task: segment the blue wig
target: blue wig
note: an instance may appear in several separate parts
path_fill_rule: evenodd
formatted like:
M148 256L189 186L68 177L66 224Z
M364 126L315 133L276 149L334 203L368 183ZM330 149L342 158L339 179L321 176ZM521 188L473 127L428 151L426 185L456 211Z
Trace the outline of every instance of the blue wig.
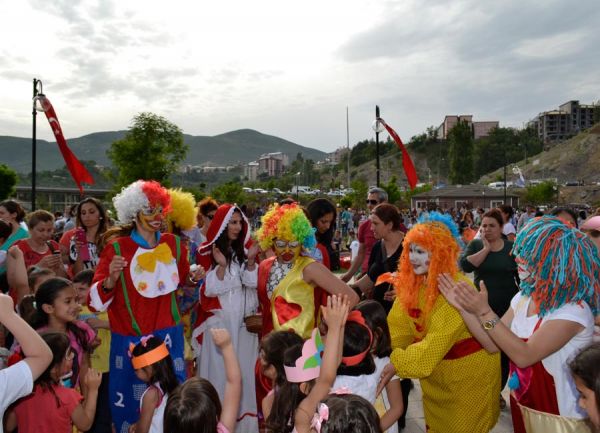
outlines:
M418 223L436 223L443 224L450 232L455 239L461 249L465 246L460 235L459 228L450 215L446 214L442 214L435 211L430 211L432 212L422 213L418 219Z

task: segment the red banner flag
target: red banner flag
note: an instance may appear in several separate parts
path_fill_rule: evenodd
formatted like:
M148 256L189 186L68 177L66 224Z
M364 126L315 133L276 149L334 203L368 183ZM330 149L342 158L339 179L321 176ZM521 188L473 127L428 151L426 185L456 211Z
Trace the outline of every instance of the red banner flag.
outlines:
M414 165L406 149L397 133L382 119L380 118L378 119L383 125L387 131L394 140L399 148L402 152L402 162L403 166L410 188L413 189L417 186L418 180L416 170Z
M55 137L61 153L68 169L82 194L83 194L82 182L89 184L94 184L94 179L82 163L77 158L67 145L66 140L54 109L48 98L41 94L36 96L47 118Z

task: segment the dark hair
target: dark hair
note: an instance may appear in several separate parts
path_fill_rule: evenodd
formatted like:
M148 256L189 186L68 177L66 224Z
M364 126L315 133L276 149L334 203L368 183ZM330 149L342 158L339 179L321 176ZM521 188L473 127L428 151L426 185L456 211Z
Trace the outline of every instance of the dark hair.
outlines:
M126 224L121 225L117 225L109 228L103 233L101 235L97 244L98 254L113 240L119 237L129 236L132 232L135 227L135 222L131 222Z
M507 214L510 219L514 214L514 210L512 206L503 204L503 205L498 206L498 208L502 213Z
M594 392L596 399L596 406L598 411L600 411L600 343L592 343L577 354L577 356L568 364L572 375L578 377L584 384L588 388Z
M61 407L61 402L54 390L54 385L59 383L53 379L51 373L54 367L61 364L65 358L70 348L70 340L66 334L58 332L45 332L41 333L41 337L51 350L53 356L50 364L42 374L36 379L35 384L40 386L54 395L57 409Z
M198 209L200 213L201 214L205 216L209 213L217 210L219 205L218 204L216 200L209 196L205 197L205 198L198 202Z
M356 305L354 309L361 312L367 325L371 329L373 336L372 353L379 358L390 356L392 351L391 344L391 338L385 310L381 304L374 300L365 300Z
M290 433L294 427L294 415L297 408L301 402L306 396L302 391L300 387L301 383L294 383L286 380L275 393L271 412L266 421L267 429L272 432L281 433ZM289 348L284 353L283 359L286 366L295 366L296 360L302 356L303 343ZM311 380L310 382L306 382L310 389L316 380Z
M169 394L177 387L179 383L175 374L172 357L169 355L164 358L152 364L151 363L152 373L148 383L159 382L161 389L165 394ZM134 356L139 356L156 348L163 344L163 340L154 336L152 336L139 343L134 347L132 354Z
M225 257L229 266L234 257L241 265L246 258L244 247L244 229L249 230L243 216L242 212L237 207L233 214L239 214L242 220L242 230L236 240L231 241L228 236L228 230L226 229L222 232L214 243Z
M53 277L42 283L35 294L36 312L33 321L33 328L37 329L48 325L49 320L49 316L43 309L43 305L53 305L56 299L64 289L72 288L72 282L62 277ZM89 352L91 348L85 331L78 326L73 322L66 322L67 331L74 333L77 344L81 347L84 352Z
M93 197L87 197L81 200L77 206L76 213L76 226L79 227L85 228L82 222L81 217L82 206L85 204L90 203L94 205L97 209L100 217L98 229L96 233L96 238L94 243L98 243L103 233L107 230L108 226L108 219L106 211L104 207L101 202L97 199Z
M198 377L192 377L179 386L169 395L164 413L163 424L163 433L216 433L218 421L221 415L222 408L219 396L213 385L208 380Z
M471 222L474 222L472 213L471 212L467 210L464 214L461 219L461 222L465 222L466 224L466 219L469 218Z
M9 223L5 221L0 219L0 239L4 239L4 242L11 235L12 231L12 227Z
M567 207L561 207L557 206L550 211L550 215L555 216L557 216L562 213L566 213L570 215L572 218L574 222L576 229L578 226L578 217L574 209Z
M88 286L91 286L93 280L94 274L94 270L90 269L86 269L79 272L73 277L73 283L80 283L84 284Z
M16 221L20 223L24 220L26 213L22 206L17 201L13 200L5 200L0 203L0 207L4 207L10 213L16 213Z
M392 223L392 230L396 231L400 230L402 222L402 217L397 207L391 204L387 203L381 203L374 208L371 213L376 216L385 224Z
M373 357L369 351L372 343L368 329L364 326L356 322L351 321L347 321L345 325L343 348L343 357L358 355L362 352L367 351L367 354L361 362L352 366L346 366L343 361L338 368L337 373L339 375L355 376L372 374L376 369Z
M497 208L496 210L495 208L488 211L483 214L482 219L483 221L483 218L491 218L495 219L498 223L500 227L503 227L504 223L504 221L501 213Z
M35 295L30 294L23 297L18 305L18 312L22 319L32 327L34 323L36 314L35 301Z
M49 212L45 210L37 210L32 212L27 215L27 225L30 230L42 222L54 222L54 216Z
M292 331L273 331L263 337L260 343L260 348L264 353L264 359L266 363L273 366L276 371L275 385L279 387L286 382L286 377L284 368L284 352L289 348L297 345L302 346L304 341L299 335Z
M369 433L382 433L380 425L380 419L374 407L365 398L352 394L345 394L341 395L331 394L322 402L329 408L329 418L322 424L321 433L350 433L354 432Z
M331 244L335 230L336 214L336 207L330 200L323 198L317 198L308 203L306 208L310 222L313 227L317 227L317 221L324 216L333 213L333 220L328 230L324 233L315 232L315 236L318 242L326 246L331 256Z
M28 279L28 284L31 291L33 294L34 287L39 278L45 276L55 276L55 272L47 268L42 268L34 265L27 269Z

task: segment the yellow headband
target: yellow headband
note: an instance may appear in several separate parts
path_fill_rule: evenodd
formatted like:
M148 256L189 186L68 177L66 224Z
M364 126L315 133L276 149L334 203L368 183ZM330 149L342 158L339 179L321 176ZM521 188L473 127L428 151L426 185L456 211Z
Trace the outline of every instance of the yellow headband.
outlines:
M136 370L140 369L144 367L149 366L169 356L169 352L164 342L162 344L155 348L141 355L132 357L131 360L133 368Z

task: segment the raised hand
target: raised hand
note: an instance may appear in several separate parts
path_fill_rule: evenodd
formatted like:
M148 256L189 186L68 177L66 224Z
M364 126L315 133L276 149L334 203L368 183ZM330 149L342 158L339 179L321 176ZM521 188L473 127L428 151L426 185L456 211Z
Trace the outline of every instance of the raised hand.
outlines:
M227 261L224 255L221 251L217 246L213 244L212 251L213 257L216 263L222 267L226 267L227 265Z
M349 301L347 295L340 296L336 295L328 296L327 302L327 306L322 309L323 317L329 329L336 327L342 328L346 321L349 310Z
M111 278L113 282L118 280L120 274L123 270L129 263L121 256L115 255L112 259L109 265L109 273Z
M214 342L217 346L222 349L228 345L232 344L231 339L229 332L225 329L221 328L214 328L210 330L211 334Z
M90 389L95 389L96 391L99 387L101 383L102 378L102 374L98 371L92 368L89 368L84 378L84 382L86 386Z
M446 298L447 302L460 311L464 311L462 306L456 298L456 283L448 273L438 275L438 288L442 295Z
M249 261L253 262L260 251L260 247L258 243L259 242L253 242L253 243L249 249L247 255L248 261Z

